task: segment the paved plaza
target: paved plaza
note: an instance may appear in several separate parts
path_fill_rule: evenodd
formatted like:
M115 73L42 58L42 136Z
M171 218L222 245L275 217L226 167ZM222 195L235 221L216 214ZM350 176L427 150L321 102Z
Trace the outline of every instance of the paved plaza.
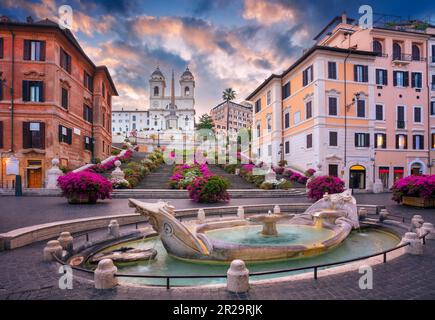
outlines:
M435 242L427 241L424 255L420 256L403 255L387 263L374 266L374 288L370 290L361 290L358 286L358 281L361 275L356 271L349 272L320 278L316 281L312 279L300 280L271 284L253 285L249 293L241 295L230 294L223 288L172 288L168 291L164 288L151 288L120 286L111 290L95 290L92 282L86 279L87 275L79 274L80 280L75 280L73 290L62 290L58 288L59 276L55 264L42 262L42 252L45 242L37 243L10 251L0 251L0 299L435 299ZM23 225L83 217L124 213L131 212L126 199L109 200L95 206L86 206L84 211L82 206L69 206L64 204L65 200L61 198L8 198L0 198L2 204L1 221L8 221L11 214L17 215L13 225L3 229L17 228ZM381 203L385 204L390 212L410 218L415 214L420 214L428 222L435 222L435 210L426 210L400 206L389 200L392 194L362 194L356 196L358 203L364 204ZM257 199L258 203L306 202L305 198L293 198L291 199ZM172 200L173 204L180 208L187 208L197 206L186 200ZM230 201L232 205L253 203L251 199L239 199Z

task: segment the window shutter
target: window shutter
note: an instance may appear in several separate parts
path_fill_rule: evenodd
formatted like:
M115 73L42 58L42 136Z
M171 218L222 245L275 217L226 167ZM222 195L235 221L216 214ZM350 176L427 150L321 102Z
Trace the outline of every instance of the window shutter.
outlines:
M307 84L307 73L305 69L303 72L303 86L306 86Z
M39 100L40 102L44 102L44 83L43 81L39 81L38 84L39 90L40 100Z
M30 40L24 40L23 58L25 60L30 60Z
M417 86L418 88L422 88L422 75L420 72L417 78Z
M408 138L407 140L408 136L406 135L404 135L404 149L408 149L408 144L407 142Z
M3 38L0 38L0 59L4 58L3 57Z
M369 147L370 145L370 135L369 133L365 133L365 147Z
M68 144L72 144L72 129L67 128L67 140Z
M399 149L399 135L396 135L396 149Z
M355 133L354 136L354 140L355 138L354 143L355 147L358 147L358 133Z
M39 148L44 149L45 149L45 124L46 123L42 122L40 124L40 143Z
M424 149L424 135L421 135L420 138L420 149Z
M376 84L378 84L379 86L380 82L380 78L379 73L383 71L380 71L382 70L376 69Z
M383 141L382 148L385 149L386 147L386 142L387 144L386 138L387 140L387 135L386 134L382 134L383 136Z
M310 77L312 82L314 79L314 70L313 72L314 69L312 65L310 68Z
M45 61L46 57L46 43L45 41L41 41L40 44L40 61Z
M383 70L382 73L383 71L384 85L388 85L388 74L387 70Z
M0 121L0 148L3 148L3 123L4 122Z
M64 126L60 125L58 127L58 134L59 142L62 142L62 127Z
M409 72L407 71L405 72L403 72L404 84L405 87L409 86Z
M368 82L368 66L363 66L363 82Z
M25 80L23 80L22 83L22 100L24 101L28 101L30 100L29 93L29 81Z
M417 136L415 135L413 135L413 149L417 149Z
M30 122L23 122L23 147L24 149L29 148L31 148L32 142L31 137L30 126Z
M397 71L393 71L393 85L396 86L397 86Z
M357 72L358 66L356 65L354 65L354 81L356 82L358 80L357 77Z
M0 78L0 101L3 100L3 82Z

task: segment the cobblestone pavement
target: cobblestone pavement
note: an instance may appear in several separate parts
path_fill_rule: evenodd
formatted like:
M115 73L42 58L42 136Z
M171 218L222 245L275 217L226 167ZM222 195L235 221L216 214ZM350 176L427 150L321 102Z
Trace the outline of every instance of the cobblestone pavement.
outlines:
M215 300L228 299L337 299L435 299L435 240L428 240L425 249L425 254L421 256L404 255L387 263L373 266L374 288L370 290L359 290L358 281L361 275L355 271L324 277L320 277L317 281L310 279L271 284L253 285L248 294L240 295L229 294L224 288L175 288L168 290L164 288L148 288L120 286L111 290L95 290L91 282L80 280L75 280L73 290L62 290L58 288L59 275L54 264L42 262L42 249L45 243L38 243L10 251L0 252L0 299L136 299L211 299ZM391 195L357 195L359 203L385 203L390 211L410 218L415 214L421 214L426 221L435 223L435 210L426 210L399 206L395 205L388 200ZM280 199L271 199L275 201Z

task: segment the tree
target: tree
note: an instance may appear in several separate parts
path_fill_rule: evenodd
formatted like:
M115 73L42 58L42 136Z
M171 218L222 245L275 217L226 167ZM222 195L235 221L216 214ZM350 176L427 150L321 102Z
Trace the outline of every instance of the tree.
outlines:
M236 93L232 88L228 88L223 91L223 93L222 98L227 102L234 100L236 97Z
M212 118L208 114L204 114L199 118L199 122L196 124L196 128L197 130L204 129L208 129L213 130L214 128L214 123Z

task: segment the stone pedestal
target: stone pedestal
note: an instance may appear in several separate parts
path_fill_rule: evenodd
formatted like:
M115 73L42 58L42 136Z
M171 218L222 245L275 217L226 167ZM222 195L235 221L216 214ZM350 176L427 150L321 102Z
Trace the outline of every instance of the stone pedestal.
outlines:
M68 252L69 253L73 253L73 238L70 233L71 232L62 232L57 240L58 240L62 248Z
M57 240L50 240L52 241L48 241L46 246L43 250L43 257L44 261L55 261L55 259L53 256L54 253L59 259L62 255L62 246L61 246L59 241Z
M204 223L205 219L205 213L204 208L203 210L202 208L198 210L197 218L197 222L200 223Z
M424 220L421 215L414 215L411 220L411 231L414 232L418 233L418 231L422 226L424 222Z
M423 246L422 242L418 237L417 233L411 232L407 232L402 239L401 243L409 243L411 244L405 247L405 251L407 254L418 255L422 255L423 253Z
M421 228L420 229L420 235L422 235L428 233L425 238L425 239L430 240L435 240L435 229L432 223L424 222Z
M117 160L114 162L115 168L111 174L111 179L122 180L126 179L125 178L125 175L123 171L120 169L121 163L121 161Z
M272 170L271 166L268 171L265 175L265 182L269 182L271 183L276 182L276 173Z
M387 218L389 214L388 210L386 209L381 209L379 215L379 220L382 221L386 219L387 219Z
M360 208L358 213L360 221L361 220L363 220L367 218L368 214L367 209L365 208Z
M108 227L108 234L116 238L120 236L119 223L118 224L117 220L111 220Z
M249 282L249 271L246 267L244 261L240 260L232 260L230 267L227 272L227 289L229 292L240 293L244 293L248 291L250 287Z
M375 193L375 194L383 192L384 189L382 181L380 179L376 179L374 184L373 185L373 193Z
M239 206L237 210L237 214L238 218L243 219L245 219L244 209L243 206Z
M279 205L275 205L273 209L273 213L276 214L280 214L281 212Z
M115 275L117 271L117 267L113 263L112 259L102 259L98 264L98 266L94 273L94 284L96 289L112 289L119 283Z
M47 183L46 188L49 189L58 189L57 181L58 177L62 176L63 172L59 169L59 159L53 157L52 162L52 168L47 171Z

